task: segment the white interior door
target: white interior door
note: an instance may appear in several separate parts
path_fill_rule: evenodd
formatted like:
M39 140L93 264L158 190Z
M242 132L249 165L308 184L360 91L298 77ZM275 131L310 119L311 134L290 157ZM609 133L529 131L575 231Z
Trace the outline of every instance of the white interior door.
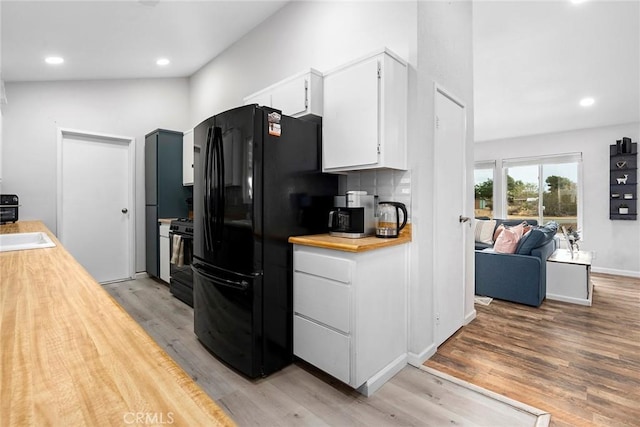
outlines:
M464 105L435 85L435 112L436 116L435 131L435 205L434 235L435 239L434 282L435 343L437 347L457 331L464 323L464 305L465 259L464 240L465 226L460 221L460 216L464 214L464 206L466 171L465 160L465 143L466 125Z
M78 260L97 281L102 283L129 279L135 275L134 260L134 155L132 138L118 137L60 129L58 140L58 209L57 228L58 238L69 252Z

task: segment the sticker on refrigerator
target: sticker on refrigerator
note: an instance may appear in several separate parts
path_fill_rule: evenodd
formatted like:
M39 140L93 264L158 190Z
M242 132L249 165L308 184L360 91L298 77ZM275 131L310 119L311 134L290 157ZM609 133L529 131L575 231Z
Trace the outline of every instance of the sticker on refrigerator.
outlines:
M280 124L281 116L278 112L273 112L268 115L269 131L269 135L276 136L278 137L281 136L281 126Z

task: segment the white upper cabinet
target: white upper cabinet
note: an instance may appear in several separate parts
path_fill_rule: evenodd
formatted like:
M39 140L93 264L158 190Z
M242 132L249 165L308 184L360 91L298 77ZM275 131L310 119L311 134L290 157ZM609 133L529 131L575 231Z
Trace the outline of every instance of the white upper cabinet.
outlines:
M324 76L323 137L323 172L340 172L365 169L384 168L407 170L406 149L407 74L407 63L389 50L385 49L327 72Z
M183 137L183 186L193 185L194 179L194 141L193 128L184 132Z
M281 110L283 114L294 117L298 117L310 114L322 116L323 99L322 101L323 90L322 86L323 82L322 74L314 69L299 73L244 98L244 104L257 104L263 106L267 106Z

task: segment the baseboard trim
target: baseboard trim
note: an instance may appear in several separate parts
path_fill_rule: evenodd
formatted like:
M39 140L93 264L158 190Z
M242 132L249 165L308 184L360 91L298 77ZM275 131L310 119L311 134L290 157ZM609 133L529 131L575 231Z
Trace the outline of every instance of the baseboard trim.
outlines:
M640 278L640 271L624 270L615 269L598 267L591 266L591 272L605 274L622 276L636 278Z
M137 272L135 275L135 279L140 279L149 277L148 273L146 272Z
M535 427L545 427L549 425L551 417L550 413L531 406L494 392L457 378L445 373L423 365L418 367L418 368L433 375L442 379L469 389L488 397L511 406L521 411L529 413L537 417Z
M475 319L477 315L477 310L476 312L475 308L465 316L464 321L464 325L466 325L468 324Z
M421 367L424 362L433 356L436 352L437 348L434 343L432 344L418 354L410 352L408 353L408 357L407 362L411 365L417 367Z
M589 299L585 299L561 295L551 294L547 293L546 299L559 301L586 306L591 306L593 302Z
M407 354L402 354L397 358L378 372L356 390L368 398L383 385L400 371L407 365Z

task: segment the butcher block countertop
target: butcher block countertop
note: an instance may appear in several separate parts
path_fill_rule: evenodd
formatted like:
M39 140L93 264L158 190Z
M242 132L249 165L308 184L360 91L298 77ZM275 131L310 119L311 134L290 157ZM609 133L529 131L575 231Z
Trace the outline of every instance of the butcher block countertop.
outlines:
M356 239L337 237L332 236L328 234L324 234L297 236L293 236L288 239L289 243L348 252L362 252L379 249L386 247L404 244L411 242L411 224L407 224L400 233L399 238L386 238L368 237Z
M21 221L15 224L0 225L0 234L43 231L56 243L57 247L0 253L0 424L11 426L70 426L155 425L166 424L178 426L233 426L233 422L167 354L151 338L87 272L65 249L50 231L40 221Z

